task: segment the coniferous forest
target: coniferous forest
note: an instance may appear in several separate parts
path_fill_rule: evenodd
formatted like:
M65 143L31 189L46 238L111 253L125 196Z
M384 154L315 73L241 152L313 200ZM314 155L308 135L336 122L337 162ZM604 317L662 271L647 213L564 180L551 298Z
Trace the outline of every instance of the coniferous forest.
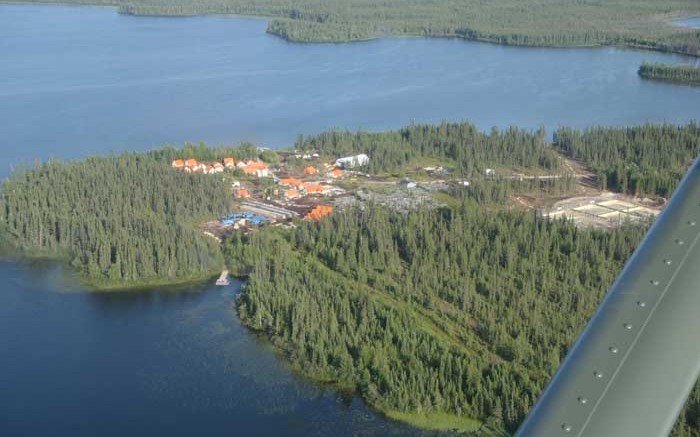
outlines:
M447 416L453 428L457 418L481 420L482 425L471 429L513 432L522 421L647 228L642 224L609 231L579 229L565 221L543 222L531 212L487 212L469 199L458 208L400 214L379 206L345 211L318 223L304 223L294 230L238 235L226 243L224 251L229 265L250 278L238 302L240 317L250 328L264 332L307 376L356 388L370 404L392 417L438 428ZM696 387L676 427L675 436L698 436L700 431L700 392Z
M648 79L686 84L695 85L700 85L700 68L689 65L677 65L661 64L655 63L653 64L644 62L640 67L638 71L639 76Z
M585 164L597 175L598 182L601 188L632 194L647 196L659 195L669 197L693 160L700 154L700 126L696 121L685 125L661 124L648 124L639 126L614 128L596 126L581 131L569 128L562 128L555 132L554 146L566 155Z
M370 404L392 416L438 427L445 415L480 419L483 429L515 431L647 228L633 225L610 231L578 229L568 222L545 222L526 212L493 211L483 206L492 196L460 196L461 207L401 214L378 206L341 212L320 223L305 223L293 231L236 236L225 244L225 256L230 266L250 278L237 306L242 319L251 328L265 332L306 375L355 387ZM595 127L584 131L562 128L556 133L554 147L593 168L602 187L630 193L669 196L700 149L700 132L695 122L687 125L648 125L626 128ZM468 124L443 124L439 126L411 126L400 131L377 134L330 132L297 141L297 146L334 154L369 152L375 156L370 171L391 171L424 156L453 160L463 174L478 175L485 165L496 163L558 169L546 159L552 151L542 144L543 132L532 136L513 130L505 143L500 133L474 134ZM700 389L696 386L674 429L674 436L700 436ZM267 253L267 247L275 247L275 257ZM528 154L512 153L526 146ZM504 144L521 144L510 151Z
M256 232L236 233L220 247L196 228L197 224L226 213L230 196L221 178L173 171L169 162L183 156L215 161L231 155L239 159L277 159L276 153L247 144L233 148L210 148L203 144L65 163L56 161L17 171L3 184L0 205L0 238L26 253L63 258L95 287L121 287L186 280L209 274L226 263L234 274L249 278L236 304L243 323L265 334L308 376L357 390L369 404L393 417L420 426L469 429L477 434L515 431L647 229L644 223L611 230L579 229L571 222L542 220L535 211L503 208L518 181L483 178L483 168L523 169L552 173L563 171L557 150L591 167L602 185L624 192L669 195L700 148L699 125L648 125L625 128L594 127L583 131L561 128L550 145L543 129L532 132L513 128L482 133L469 123L444 123L437 125L412 125L396 131L377 133L332 131L297 140L297 148L318 150L325 158L358 152L372 155L367 172L397 172L426 158L446 163L454 172L474 179L470 189L444 193L452 198L448 206L401 213L373 203L338 211L320 222L297 221L292 229L267 227ZM700 391L695 388L674 431L676 436L700 436Z
M386 412L441 413L477 418L494 427L514 431L566 354L568 348L645 232L645 226L629 226L614 231L582 230L567 222L545 222L531 212L485 212L477 204L467 200L460 208L399 214L378 206L339 213L319 223L305 223L290 233L260 233L228 241L224 250L230 266L244 269L251 276L238 304L241 319L252 328L267 333L306 373L356 387L372 405Z
M221 255L216 243L204 236L192 225L196 220L225 212L228 205L228 197L222 183L201 175L190 175L173 171L166 162L147 154L126 154L67 163L52 160L35 168L16 171L2 186L1 213L0 219L11 242L24 253L63 258L89 283L96 287L127 287L200 278L222 267Z
M700 31L671 25L671 19L700 15L700 4L694 0L610 0L603 2L595 0L505 0L498 1L458 0L429 1L419 0L391 0L379 2L371 0L214 0L185 1L181 0L60 0L65 3L111 5L117 7L124 14L182 16L208 14L233 14L271 17L267 32L298 42L335 42L361 40L388 36L411 35L433 37L457 37L510 45L539 46L571 46L620 45L681 53L700 56Z
M513 127L502 131L493 127L489 133L482 132L474 125L468 122L456 123L442 123L438 125L426 124L414 124L398 130L378 133L339 131L328 131L315 136L297 139L296 149L317 150L329 156L339 156L366 153L372 157L366 169L371 173L395 172L421 158L435 158L444 162L453 163L458 174L465 176L483 175L486 168L497 167L539 169L545 171L555 171L559 169L560 160L546 142L544 127L533 132Z

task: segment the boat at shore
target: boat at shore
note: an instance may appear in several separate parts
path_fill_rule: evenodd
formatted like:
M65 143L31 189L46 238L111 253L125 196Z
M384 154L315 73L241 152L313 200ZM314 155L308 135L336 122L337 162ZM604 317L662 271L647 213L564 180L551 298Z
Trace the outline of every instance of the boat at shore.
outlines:
M230 285L229 272L228 270L224 270L216 281L216 285L219 286L226 286Z

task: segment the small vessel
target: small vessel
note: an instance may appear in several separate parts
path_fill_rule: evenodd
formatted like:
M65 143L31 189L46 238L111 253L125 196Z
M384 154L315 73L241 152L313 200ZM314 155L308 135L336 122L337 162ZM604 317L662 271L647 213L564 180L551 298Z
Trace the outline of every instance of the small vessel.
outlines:
M217 279L216 284L218 286L225 286L230 285L229 276L229 271L227 270L223 270L219 278Z

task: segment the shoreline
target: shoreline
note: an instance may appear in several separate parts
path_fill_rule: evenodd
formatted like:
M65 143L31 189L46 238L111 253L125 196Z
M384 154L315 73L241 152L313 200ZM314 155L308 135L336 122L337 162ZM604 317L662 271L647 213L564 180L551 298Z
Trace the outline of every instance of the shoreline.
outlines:
M93 293L126 292L142 292L153 291L157 288L162 287L182 288L189 285L200 284L205 285L221 274L216 269L194 276L171 279L158 279L129 283L110 283L103 281L96 281L85 277L70 266L65 254L53 254L46 251L36 250L27 250L5 247L0 253L0 260L19 263L43 262L59 264L73 281L85 288L84 292Z
M685 86L694 87L700 87L700 82L693 82L689 81L677 80L651 76L639 75L640 78L644 80L669 84Z
M394 410L372 402L365 397L355 383L337 380L328 376L310 372L299 364L291 359L283 344L276 342L263 330L259 330L252 327L241 318L238 309L237 301L234 301L234 307L240 323L253 335L269 344L274 352L290 369L294 373L304 380L322 387L328 387L339 393L348 393L361 399L368 408L389 420L404 424L423 431L430 431L457 432L462 434L481 431L483 436L502 436L506 435L490 429L481 420L470 417L442 411L424 412L414 412ZM242 277L231 275L236 279L243 282L243 289L246 285Z
M157 13L136 13L126 10L122 10L123 6L106 1L102 2L98 0L80 0L73 2L45 0L33 1L11 0L0 0L0 4L27 5L41 5L84 6L107 8L113 9L117 14L134 17L168 18L217 17L262 20L268 21L265 33L281 39L289 43L302 44L338 44L359 43L384 39L407 38L449 39L453 38L467 41L484 43L507 47L558 49L600 48L611 47L634 50L640 50L686 56L690 58L700 58L700 53L690 53L672 49L658 48L632 42L576 44L564 45L536 44L525 44L501 42L496 38L488 38L476 36L472 37L461 34L423 35L408 33L390 33L382 35L351 39L320 40L292 38L279 32L269 30L272 22L285 20L300 21L284 17L210 12L212 13L175 14ZM671 26L692 31L695 28L675 25L677 21L693 19L699 17L672 17L663 21Z

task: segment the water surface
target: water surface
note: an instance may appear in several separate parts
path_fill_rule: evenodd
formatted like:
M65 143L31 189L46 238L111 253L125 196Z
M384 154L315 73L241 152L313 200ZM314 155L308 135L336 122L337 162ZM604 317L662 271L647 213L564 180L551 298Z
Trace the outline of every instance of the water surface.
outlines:
M0 300L0 433L3 437L26 436L257 436L405 436L430 435L381 418L367 408L359 398L316 386L294 375L264 341L259 340L240 325L231 304L240 287L238 282L229 287L201 286L177 290L118 293L90 293L71 283L65 284L60 269L49 264L28 265L0 262L0 276L3 282Z
M696 28L696 29L700 28L700 17L692 17L694 18L690 18L678 20L674 20L673 23L678 26L683 27Z
M54 156L74 158L118 150L143 150L167 143L179 145L188 140L230 145L245 140L276 147L292 144L297 134L310 134L334 127L376 130L400 127L413 121L471 120L483 129L514 124L525 127L570 125L584 126L596 123L617 125L650 121L682 122L700 118L700 89L638 79L636 72L641 62L690 62L683 56L613 48L561 49L507 47L453 39L397 38L345 44L295 44L265 33L266 21L212 16L180 18L137 17L121 15L111 8L0 4L0 148L3 152L0 175L6 174L9 165Z

